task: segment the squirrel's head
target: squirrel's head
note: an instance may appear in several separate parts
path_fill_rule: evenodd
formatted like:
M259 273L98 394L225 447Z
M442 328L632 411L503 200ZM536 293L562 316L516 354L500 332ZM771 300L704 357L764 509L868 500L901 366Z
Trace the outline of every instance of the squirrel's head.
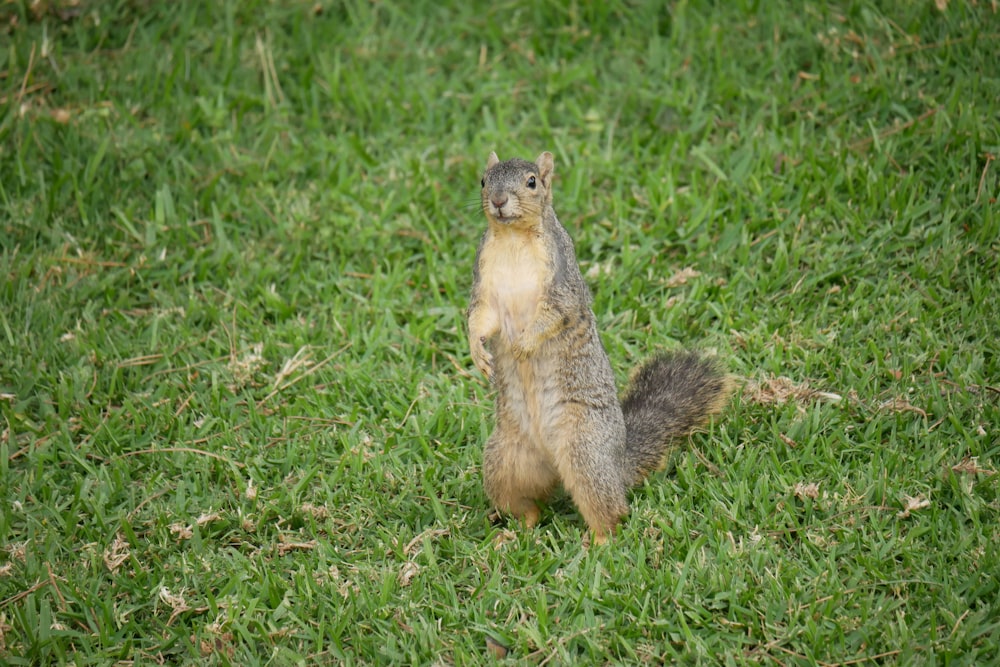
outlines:
M515 158L501 162L494 151L490 153L481 183L482 187L481 199L483 209L490 221L507 225L522 222L534 223L540 221L543 211L552 201L552 179L554 172L554 157L547 151L540 154L535 162Z

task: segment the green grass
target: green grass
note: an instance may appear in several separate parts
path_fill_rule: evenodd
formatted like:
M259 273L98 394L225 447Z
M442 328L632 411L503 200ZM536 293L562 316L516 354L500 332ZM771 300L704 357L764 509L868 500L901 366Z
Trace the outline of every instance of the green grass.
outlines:
M992 2L934 2L611 3L289 2L85 2L0 4L0 661L10 664L465 664L496 661L486 642L506 645L511 663L894 664L984 665L1000 663L1000 357L1000 163L1000 10ZM671 474L658 475L632 494L632 512L610 547L583 550L584 524L567 498L555 498L532 533L493 518L480 485L480 448L491 427L491 394L469 361L463 317L482 217L477 208L479 175L492 148L503 158L556 153L556 210L574 238L612 363L623 382L630 367L657 348L714 348L749 384L707 433L694 436ZM781 378L843 400L800 392L783 403L764 400ZM677 286L669 278L687 266L700 274Z

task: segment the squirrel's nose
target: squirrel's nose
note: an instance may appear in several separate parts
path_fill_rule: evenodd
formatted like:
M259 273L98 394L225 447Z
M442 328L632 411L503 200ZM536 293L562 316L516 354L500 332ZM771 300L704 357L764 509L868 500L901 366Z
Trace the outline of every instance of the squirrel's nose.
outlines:
M508 196L505 195L496 197L490 199L495 208L500 209L508 202Z

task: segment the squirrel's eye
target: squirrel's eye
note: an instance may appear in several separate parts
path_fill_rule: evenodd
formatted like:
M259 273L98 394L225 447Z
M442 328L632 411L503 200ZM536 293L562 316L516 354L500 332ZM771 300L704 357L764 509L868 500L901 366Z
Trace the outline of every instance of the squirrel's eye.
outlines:
M484 188L485 188L485 178L481 179L481 187Z
M527 182L527 186L531 189L535 189L536 185L536 180L535 176L530 176Z

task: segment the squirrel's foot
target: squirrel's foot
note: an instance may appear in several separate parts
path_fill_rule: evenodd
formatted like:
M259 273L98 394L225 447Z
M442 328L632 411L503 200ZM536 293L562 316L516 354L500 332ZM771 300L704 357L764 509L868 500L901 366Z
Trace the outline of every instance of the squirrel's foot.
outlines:
M541 514L537 506L535 506L530 508L520 517L526 529L533 529L539 522Z
M604 531L589 531L584 539L584 547L595 546L600 546L606 544L609 539L609 534Z

